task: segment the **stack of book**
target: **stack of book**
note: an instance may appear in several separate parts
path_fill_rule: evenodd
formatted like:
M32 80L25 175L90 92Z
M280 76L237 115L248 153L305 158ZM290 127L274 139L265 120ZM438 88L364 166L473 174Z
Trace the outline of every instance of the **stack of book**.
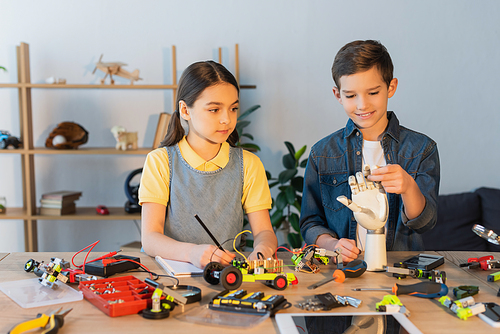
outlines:
M40 215L61 215L72 214L76 212L76 208L75 201L79 199L82 194L81 192L73 191L56 191L58 192L47 193L42 195L40 211Z

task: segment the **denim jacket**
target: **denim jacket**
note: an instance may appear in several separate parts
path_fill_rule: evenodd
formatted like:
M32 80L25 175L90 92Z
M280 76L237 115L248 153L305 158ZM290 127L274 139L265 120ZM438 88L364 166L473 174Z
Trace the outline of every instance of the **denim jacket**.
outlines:
M348 177L362 170L362 150L363 140L362 133L350 118L346 127L321 140L312 147L305 172L300 224L301 233L307 244L314 244L320 235L328 234L337 239L346 238L356 240L356 230L357 224L351 210L335 199L342 194L351 199L351 192L348 182ZM388 193L389 213L386 229L386 240L387 250L410 250L417 251L424 250L424 245L420 234L435 227L437 217L437 204L440 176L440 168L438 152L436 143L425 135L400 126L396 115L389 110L387 116L389 121L381 142L387 164L399 164L416 182L426 201L425 207L420 215L414 219L408 220L404 212L404 207L401 195Z

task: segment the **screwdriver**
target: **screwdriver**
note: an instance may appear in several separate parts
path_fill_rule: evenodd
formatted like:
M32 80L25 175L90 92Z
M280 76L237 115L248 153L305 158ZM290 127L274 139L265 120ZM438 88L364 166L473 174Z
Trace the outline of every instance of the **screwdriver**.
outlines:
M354 260L348 263L343 269L339 269L335 270L331 278L325 281L317 283L307 288L315 289L329 282L334 281L340 283L344 282L346 278L353 278L361 276L365 272L367 268L366 262L358 259L359 260Z
M392 291L396 295L403 295L405 294L417 297L426 298L434 298L439 297L446 296L448 292L448 288L445 284L433 282L422 282L417 284L405 285L396 284L391 288L356 288L351 290L356 291L369 291L373 290L388 291Z

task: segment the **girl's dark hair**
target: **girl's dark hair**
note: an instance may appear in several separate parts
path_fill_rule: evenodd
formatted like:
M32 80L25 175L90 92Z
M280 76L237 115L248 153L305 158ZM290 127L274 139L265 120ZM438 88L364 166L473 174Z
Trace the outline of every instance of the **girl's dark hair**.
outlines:
M222 83L227 83L232 85L236 88L239 96L239 86L234 76L222 65L213 61L202 61L191 64L183 73L179 81L176 103L178 109L180 101L184 101L188 107L192 107L195 102L206 88ZM161 142L160 147L172 146L178 143L183 137L185 133L184 129L181 124L180 112L176 108L169 122L167 133L163 141ZM239 142L239 137L236 128L226 140L231 146L235 146Z
M393 64L390 56L386 48L379 41L371 40L359 40L348 43L340 49L335 58L332 68L332 73L333 79L337 87L340 89L340 78L345 75L350 75L366 71L375 66L377 67L385 83L389 86L393 78Z

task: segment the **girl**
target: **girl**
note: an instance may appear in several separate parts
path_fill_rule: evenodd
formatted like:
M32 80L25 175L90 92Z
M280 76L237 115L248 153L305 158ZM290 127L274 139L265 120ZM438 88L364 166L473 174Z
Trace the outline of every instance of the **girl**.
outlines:
M143 170L138 200L142 206L142 244L145 252L152 256L160 255L165 258L192 263L201 269L212 260L227 265L236 255L217 249L210 237L195 219L196 213L220 243L233 238L242 231L244 210L247 214L254 238L254 249L249 259L256 259L259 251L266 258L271 257L277 247L277 240L270 221L269 212L272 202L264 168L257 156L234 146L239 140L236 128L239 100L239 88L235 78L225 67L212 61L205 61L191 64L180 77L176 104L179 108L173 114L169 123L167 135L159 148L148 154ZM181 122L181 118L189 124L187 136Z

